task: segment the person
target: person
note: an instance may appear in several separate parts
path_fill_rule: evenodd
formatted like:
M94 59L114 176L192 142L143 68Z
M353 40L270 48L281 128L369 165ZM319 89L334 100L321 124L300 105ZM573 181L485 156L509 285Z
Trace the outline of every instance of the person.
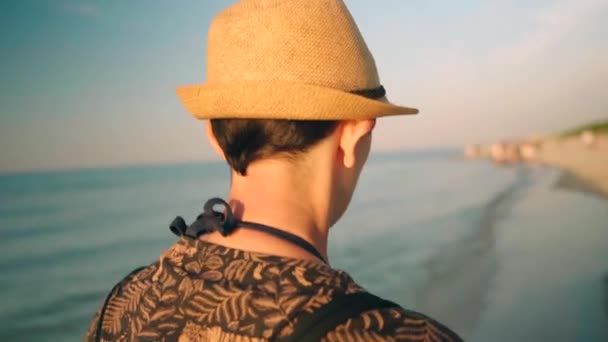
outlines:
M329 230L346 211L369 153L376 119L381 116L418 113L417 109L390 104L380 82L374 60L343 0L241 0L213 18L208 37L207 80L205 84L179 87L177 92L186 109L199 119L208 120L206 132L213 148L230 165L231 183L227 200L215 198L206 203L202 214L189 226L179 216L170 227L181 238L154 263L134 271L114 287L91 323L85 339L92 341L256 341L297 340L296 335L310 341L460 341L458 335L433 319L368 293L345 272L330 267L327 250Z

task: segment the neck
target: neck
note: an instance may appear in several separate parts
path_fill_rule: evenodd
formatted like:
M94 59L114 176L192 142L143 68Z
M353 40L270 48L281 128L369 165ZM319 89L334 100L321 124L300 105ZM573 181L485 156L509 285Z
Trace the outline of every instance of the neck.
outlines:
M317 189L329 189L328 184L323 184L328 178L312 173L308 174L303 178L302 170L294 170L294 166L286 162L274 161L268 161L263 165L251 164L246 177L233 173L231 189L228 200L236 219L267 225L295 235L311 243L327 261L327 247L329 224L330 196ZM212 234L203 238L208 241L235 248L270 254L310 260L318 259L300 247L269 234L246 229L239 229L225 238L217 234Z

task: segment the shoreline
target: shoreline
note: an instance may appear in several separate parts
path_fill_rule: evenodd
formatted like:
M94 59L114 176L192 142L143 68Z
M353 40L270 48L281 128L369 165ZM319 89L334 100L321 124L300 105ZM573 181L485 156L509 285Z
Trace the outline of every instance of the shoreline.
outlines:
M512 226L514 222L525 223L528 218L522 218L517 212L527 207L524 202L537 202L538 193L543 193L543 202L548 195L575 199L579 196L574 193L589 195L589 201L603 202L608 200L608 195L597 183L583 178L575 171L545 162L535 165L516 165L518 177L515 182L497 194L488 204L485 211L478 219L479 224L475 233L446 247L428 262L426 267L431 273L429 284L418 296L418 304L421 312L434 312L433 317L454 327L456 332L464 338L474 340L486 340L478 337L495 324L492 317L496 309L493 302L495 294L508 293L500 289L496 292L496 283L503 273L512 271L512 265L523 267L513 252L521 242L516 242L502 230L521 230L520 236L526 236L531 229L536 230L537 226L525 224ZM608 269L605 269L600 282L588 281L589 286L596 286L602 301L601 319L608 319ZM540 208L533 211L541 227L550 226L539 222L548 216ZM556 154L552 161L559 157L571 162L570 156ZM563 190L567 191L561 195L550 193ZM542 236L551 236L545 231ZM539 258L536 262L546 262Z
M469 340L474 341L572 341L576 340L595 341L606 341L606 302L608 294L608 285L606 281L606 244L608 233L605 228L607 216L605 199L577 191L560 191L554 186L565 173L554 166L534 168L533 184L512 204L508 217L498 223L495 252L500 265L486 293L486 309Z
M581 177L582 176L574 171L555 166L547 165L547 166L556 168L560 173L560 175L554 184L554 188L561 190L578 192L592 195L605 200L608 200L608 193L603 191L597 183Z
M539 155L539 161L546 165L558 168L562 171L562 176L555 185L559 188L578 191L595 195L608 200L608 136L599 136L594 145L590 147L585 145L579 139L571 137L567 138L548 140L543 143L542 149Z
M474 233L459 241L452 243L428 261L426 268L430 270L431 276L426 288L419 294L418 304L422 312L435 312L434 318L444 322L449 322L450 326L458 327L457 332L460 336L466 339L472 336L486 308L486 296L497 272L500 268L500 262L495 249L498 237L498 226L502 220L509 217L511 209L522 195L531 185L533 174L527 166L521 166L517 173L516 181L496 194L486 206L478 220L477 228Z

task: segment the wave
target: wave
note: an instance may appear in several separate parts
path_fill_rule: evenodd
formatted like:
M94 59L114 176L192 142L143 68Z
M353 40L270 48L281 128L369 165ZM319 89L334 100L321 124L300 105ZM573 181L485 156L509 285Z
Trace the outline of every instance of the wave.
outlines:
M511 208L517 200L533 182L532 175L527 167L521 167L517 171L514 181L500 190L486 202L475 208L465 208L469 212L473 210L478 214L469 235L463 236L459 239L452 241L433 254L426 264L429 274L428 281L419 289L417 299L418 309L424 312L432 313L434 317L442 321L448 322L455 327L459 327L461 336L469 336L476 324L484 307L484 295L489 287L494 275L500 267L499 261L494 252L496 237L497 223L508 215Z
M20 308L19 312L4 316L2 319L4 328L0 329L0 340L6 341L11 340L23 340L25 339L34 341L47 340L64 340L66 334L73 336L79 334L83 337L86 329L81 319L83 315L87 315L91 320L94 312L90 311L90 303L100 301L98 300L107 294L98 291L90 291L81 293L68 295L61 298L37 305L33 308L28 309Z

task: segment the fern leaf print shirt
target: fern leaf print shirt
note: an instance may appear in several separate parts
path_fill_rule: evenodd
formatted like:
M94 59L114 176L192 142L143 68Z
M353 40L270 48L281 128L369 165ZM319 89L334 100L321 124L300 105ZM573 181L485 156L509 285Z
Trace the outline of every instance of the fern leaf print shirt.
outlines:
M271 341L279 337L289 336L297 323L299 313L313 312L327 303L337 294L348 294L363 291L348 274L321 263L244 251L184 237L161 255L158 261L133 273L118 284L108 297L102 320L99 325L100 311L96 314L85 337L85 341L95 341L97 331L100 341L176 341L183 342L206 341ZM323 337L324 341L462 341L457 335L439 323L419 313L399 308L386 308L366 311L338 326Z

